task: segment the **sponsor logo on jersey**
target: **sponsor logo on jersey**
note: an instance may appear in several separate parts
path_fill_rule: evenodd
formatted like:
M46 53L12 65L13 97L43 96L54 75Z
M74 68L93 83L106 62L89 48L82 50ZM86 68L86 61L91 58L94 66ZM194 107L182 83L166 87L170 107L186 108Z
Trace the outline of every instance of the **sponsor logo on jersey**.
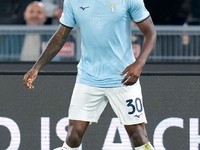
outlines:
M82 9L83 11L87 8L89 8L89 6L84 7L82 6L78 8Z

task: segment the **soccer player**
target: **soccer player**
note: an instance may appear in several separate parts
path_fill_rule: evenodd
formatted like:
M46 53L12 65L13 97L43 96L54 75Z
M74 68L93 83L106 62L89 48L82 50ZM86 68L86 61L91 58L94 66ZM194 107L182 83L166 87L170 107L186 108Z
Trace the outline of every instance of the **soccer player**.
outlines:
M136 150L154 150L153 146L149 142L145 126L146 122L147 123L144 110L140 84L139 79L143 68L148 58L156 43L156 31L149 13L144 5L143 0L65 0L64 3L64 10L60 20L61 24L56 32L49 41L45 51L40 57L29 72L26 73L24 77L24 84L30 89L35 88L32 84L42 67L48 63L59 51L65 42L72 28L77 24L80 29L82 43L81 46L82 54L81 59L78 65L78 73L69 109L69 122L67 138L60 150L77 150L81 142L88 125L92 122L97 122L107 103L109 102L112 108L124 126L129 136L132 143ZM141 52L137 59L134 58L131 42L131 19L135 22L144 36L144 40Z

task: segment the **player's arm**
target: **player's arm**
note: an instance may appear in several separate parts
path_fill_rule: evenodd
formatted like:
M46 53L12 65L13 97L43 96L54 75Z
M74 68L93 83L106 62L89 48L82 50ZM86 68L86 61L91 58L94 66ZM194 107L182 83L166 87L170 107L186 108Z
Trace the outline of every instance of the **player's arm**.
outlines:
M56 32L49 41L45 50L41 55L39 59L36 62L30 71L27 72L24 76L23 82L29 89L33 89L35 87L32 84L32 83L35 79L37 77L38 73L41 69L41 68L51 61L53 59L63 46L66 41L66 39L68 36L72 28L67 27L62 25L61 24L58 28L58 30Z
M141 52L140 54L134 63L127 67L126 68L120 75L122 75L126 74L126 75L122 81L123 84L126 85L132 85L135 83L136 83L142 72L142 70L148 58L148 57L153 49L155 45L156 41L156 31L153 23L151 17L150 17L145 20L145 21L138 23L137 24L137 25L144 36L144 40Z

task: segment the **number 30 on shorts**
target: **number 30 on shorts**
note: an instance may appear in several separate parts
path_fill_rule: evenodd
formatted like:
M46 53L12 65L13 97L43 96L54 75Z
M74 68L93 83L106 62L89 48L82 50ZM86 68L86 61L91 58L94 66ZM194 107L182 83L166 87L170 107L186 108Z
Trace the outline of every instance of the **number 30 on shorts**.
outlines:
M132 114L137 110L138 112L142 112L143 108L141 99L140 98L136 98L135 101L132 99L126 100L127 106L132 108L132 111L131 111L127 113L131 115ZM135 106L134 104L135 102Z

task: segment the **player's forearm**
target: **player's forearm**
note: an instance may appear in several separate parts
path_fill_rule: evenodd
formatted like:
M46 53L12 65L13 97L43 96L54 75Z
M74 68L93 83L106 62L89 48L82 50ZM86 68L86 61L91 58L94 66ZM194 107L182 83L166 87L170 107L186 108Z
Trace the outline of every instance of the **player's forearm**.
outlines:
M45 49L45 50L40 57L33 67L33 69L35 69L39 71L39 70L53 59L63 46L66 41L66 39L69 34L71 30L70 28L67 28L61 25L57 31L52 37L49 41Z
M142 64L144 65L146 62L150 54L154 48L156 41L156 32L157 31L153 30L152 31L148 33L144 36L144 40L141 52L137 59L137 61L138 61Z
M62 42L58 35L54 35L48 43L48 44L45 50L40 57L33 67L33 68L38 70L39 72L39 70L53 59L62 47L64 43L63 39Z
M142 22L137 24L140 30L143 34L144 38L144 40L141 52L136 61L141 65L142 68L145 64L148 58L148 57L152 51L155 45L156 41L156 30L152 21L151 17L149 17L144 21Z

